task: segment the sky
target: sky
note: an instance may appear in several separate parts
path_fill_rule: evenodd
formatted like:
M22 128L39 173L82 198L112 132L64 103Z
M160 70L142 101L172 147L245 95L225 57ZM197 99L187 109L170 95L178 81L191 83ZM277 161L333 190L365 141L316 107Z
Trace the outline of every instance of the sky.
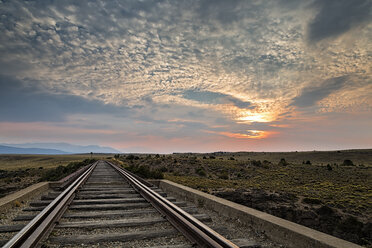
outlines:
M73 144L110 146L124 152L170 153L175 152L332 150L356 148L372 148L372 0L267 0L237 1L233 0L127 1L8 1L0 0L0 143L53 142L65 142Z

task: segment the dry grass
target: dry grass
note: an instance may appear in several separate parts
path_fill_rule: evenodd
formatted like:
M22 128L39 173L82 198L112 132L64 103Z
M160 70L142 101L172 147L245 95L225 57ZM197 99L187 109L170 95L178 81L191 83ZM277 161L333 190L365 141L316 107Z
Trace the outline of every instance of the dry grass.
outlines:
M45 169L54 168L62 165L64 166L71 162L78 162L88 158L90 158L90 154L76 154L72 155L0 155L0 170L15 170L33 168L38 168L42 167ZM93 154L93 158L100 159L105 159L108 155L97 154Z
M223 158L221 159L225 160L233 156L234 159L243 161L250 160L259 160L263 161L266 160L276 164L280 161L281 158L285 158L286 161L292 164L302 164L302 162L309 160L312 164L317 165L338 164L342 164L345 159L349 159L353 161L355 165L359 165L372 166L372 149L356 149L354 150L328 151L319 151L297 152L248 152L226 153L202 154L196 154L197 158L202 158L204 156L214 155L218 159ZM180 154L176 156L184 156L184 154ZM190 155L195 157L195 154Z
M188 186L208 192L223 189L262 189L271 191L284 192L319 201L328 206L337 208L350 213L369 219L372 215L371 209L372 183L372 149L364 150L331 151L327 152L288 152L272 153L254 152L195 154L179 154L154 156L138 155L139 159L131 161L122 156L122 161L129 164L147 166L151 169L159 169L163 171L165 178ZM353 161L355 166L341 166L346 159ZM278 165L278 162L283 158L288 162L287 166ZM302 164L309 160L312 164ZM331 168L326 168L329 163Z
M290 165L285 167L271 166L268 168L260 168L250 167L237 169L231 166L228 172L230 179L224 179L216 178L216 173L218 176L218 167L222 169L227 167L223 166L216 166L214 171L209 168L206 173L207 177L202 177L185 173L166 173L165 178L182 184L187 186L208 192L216 190L227 189L248 189L252 188L272 191L283 192L318 200L330 207L335 207L350 213L369 218L372 214L370 207L372 203L371 201L372 185L372 170L353 167L339 167L329 171L324 167L312 165ZM239 172L242 176L236 177Z
M76 155L0 155L0 197L4 196L29 186L38 182L41 180L55 180L60 175L64 177L65 169L60 169L67 166L67 172L71 172L68 170L75 167L68 167L68 165L73 162L80 162L90 158L90 154L78 154ZM109 156L106 154L93 154L93 158L98 159L104 159ZM53 170L58 168L61 170Z

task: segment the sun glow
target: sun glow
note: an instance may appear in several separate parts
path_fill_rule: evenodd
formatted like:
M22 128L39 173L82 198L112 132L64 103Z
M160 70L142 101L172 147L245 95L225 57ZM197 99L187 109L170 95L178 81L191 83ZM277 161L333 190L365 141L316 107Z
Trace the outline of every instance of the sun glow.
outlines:
M247 130L247 133L239 133L223 132L219 132L219 134L232 138L245 139L262 139L267 137L272 133L267 131L253 130Z
M255 113L248 111L241 111L236 119L243 122L271 122L275 120L275 115L274 117L273 113Z

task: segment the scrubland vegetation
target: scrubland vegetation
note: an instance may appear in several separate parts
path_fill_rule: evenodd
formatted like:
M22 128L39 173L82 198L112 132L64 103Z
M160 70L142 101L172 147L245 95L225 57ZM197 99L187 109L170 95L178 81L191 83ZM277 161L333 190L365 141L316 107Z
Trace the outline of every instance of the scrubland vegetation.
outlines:
M61 165L55 168L48 169L45 173L43 173L40 179L40 181L57 181L65 177L81 168L85 166L93 163L97 161L96 159L86 159L80 162L71 162L65 166Z
M91 154L83 154L81 155L0 155L0 197L1 197L41 181L49 181L58 180L71 173L88 163L90 163L95 159L100 159L105 158L101 155L93 155L93 160L91 160Z
M124 155L116 155L114 159L124 167L136 173L142 171L146 178L163 178L231 200L319 230L362 245L371 246L372 216L372 150L351 150L349 151L316 152L266 153L222 153L199 154L145 155L136 154Z
M0 170L5 170L12 171L22 169L26 169L43 167L45 169L53 168L57 167L61 165L66 165L71 162L77 162L81 161L85 159L91 158L91 154L75 154L73 155L0 155ZM92 154L92 158L99 159L103 159L108 155L100 154Z
M118 154L113 156L103 155L92 155L96 159L108 159L145 178L167 179L263 211L368 247L372 247L372 179L372 150L351 150L347 151L271 153L262 152L258 153L251 152L229 153L220 152L203 154L187 153L166 155L152 154ZM91 155L60 155L56 156L44 155L0 155L0 182L1 194L5 195L42 180L57 180L88 163Z

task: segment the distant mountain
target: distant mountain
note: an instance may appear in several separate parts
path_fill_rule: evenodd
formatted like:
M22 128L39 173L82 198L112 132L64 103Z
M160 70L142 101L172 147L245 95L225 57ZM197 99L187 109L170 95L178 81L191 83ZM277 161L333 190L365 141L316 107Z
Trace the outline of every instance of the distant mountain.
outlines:
M69 153L60 150L54 149L33 148L21 148L6 146L0 145L0 154L49 154L47 155L52 154L54 155L59 154L67 154Z
M106 147L94 145L83 146L79 145L75 145L67 143L24 143L22 144L1 144L3 145L20 148L25 148L50 149L54 149L62 151L66 153L91 153L89 152L98 153L121 153L120 151L110 147Z

